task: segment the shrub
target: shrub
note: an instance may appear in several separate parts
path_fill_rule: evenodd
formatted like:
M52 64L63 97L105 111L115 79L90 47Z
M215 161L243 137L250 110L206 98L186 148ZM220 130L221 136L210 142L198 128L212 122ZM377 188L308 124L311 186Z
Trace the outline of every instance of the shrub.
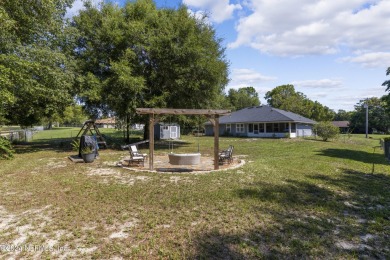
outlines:
M7 139L3 137L0 137L0 160L5 159L12 159L13 157L14 151L12 148L11 142Z
M316 124L313 129L315 131L316 135L322 138L324 140L322 141L327 141L329 139L338 137L339 133L340 132L338 127L334 126L331 122L321 122L317 124Z
M73 150L78 152L79 151L80 141L79 139L76 139L72 141L71 144Z

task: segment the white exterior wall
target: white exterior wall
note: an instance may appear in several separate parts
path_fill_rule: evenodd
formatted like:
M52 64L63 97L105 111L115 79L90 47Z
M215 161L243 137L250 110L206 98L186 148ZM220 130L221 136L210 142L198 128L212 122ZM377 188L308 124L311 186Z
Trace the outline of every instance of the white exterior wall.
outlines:
M308 137L313 135L312 126L300 124L297 124L297 130L296 128L297 136L298 137Z
M313 135L313 133L311 129L297 129L297 136L300 137L308 137Z

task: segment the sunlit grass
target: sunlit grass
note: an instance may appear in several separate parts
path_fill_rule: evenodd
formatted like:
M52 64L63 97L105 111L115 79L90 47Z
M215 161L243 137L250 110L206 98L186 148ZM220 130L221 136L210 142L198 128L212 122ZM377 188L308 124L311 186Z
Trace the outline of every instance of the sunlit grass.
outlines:
M70 258L97 258L104 259L116 257L132 258L198 258L202 259L217 258L389 258L390 174L389 165L378 146L380 139L361 136L352 136L328 142L312 139L276 139L220 138L220 149L234 145L234 155L244 159L246 163L242 168L200 175L188 173L174 174L135 172L116 167L114 163L128 152L119 150L100 150L100 158L91 164L75 164L66 158L73 152L58 145L57 139L48 137L55 131L65 131L58 135L66 139L70 129L61 129L35 136L33 145L18 146L15 161L0 161L0 206L6 210L1 216L15 216L8 230L0 233L0 244L11 243L21 237L20 226L30 231L29 242L47 244L50 239L67 248ZM182 141L173 143L174 152L193 152L199 149L203 155L213 153L213 137L182 136ZM157 145L156 153L165 153L173 148L170 143L164 142ZM120 135L112 139L120 140L122 134L110 129L108 135ZM43 209L41 213L32 213L31 209ZM26 257L34 255L33 251L24 253ZM79 248L90 248L85 253Z

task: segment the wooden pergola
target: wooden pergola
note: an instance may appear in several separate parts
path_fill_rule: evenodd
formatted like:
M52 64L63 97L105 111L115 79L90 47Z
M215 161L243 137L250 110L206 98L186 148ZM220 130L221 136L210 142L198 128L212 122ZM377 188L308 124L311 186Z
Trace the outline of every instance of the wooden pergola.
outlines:
M136 109L137 114L149 114L149 169L153 171L154 165L154 125L160 115L203 115L207 117L213 125L214 131L214 168L215 170L219 169L219 117L223 115L230 115L232 111L228 110L220 110L198 109L173 109L141 108Z

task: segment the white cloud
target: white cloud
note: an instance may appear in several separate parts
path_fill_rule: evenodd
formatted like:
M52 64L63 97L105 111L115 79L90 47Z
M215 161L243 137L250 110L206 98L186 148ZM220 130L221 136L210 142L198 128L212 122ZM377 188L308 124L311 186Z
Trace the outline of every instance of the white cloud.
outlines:
M373 67L383 68L387 68L390 64L390 52L374 52L370 53L366 53L352 57L346 57L339 60L345 62L359 63L366 67L375 68Z
M311 80L295 81L290 84L292 84L297 87L309 88L318 89L333 89L342 87L342 82L341 80L329 79L321 79L319 80Z
M195 12L193 10L189 9L188 8L188 13L194 17L194 18L198 20L202 20L206 23L211 25L211 23L209 19L210 18L206 16L208 15L204 12L205 11L199 10Z
M311 96L315 98L323 98L328 96L328 93L320 92L318 93L312 94Z
M231 83L230 85L236 86L240 85L245 86L255 86L262 82L274 80L276 79L275 77L265 76L253 70L249 69L235 69L232 71L231 78Z
M67 18L71 18L79 13L81 9L82 10L85 9L84 6L84 2L87 2L84 0L75 0L71 8L68 8L65 17ZM91 1L93 6L98 6L104 1L102 0L93 0Z
M220 23L233 17L233 12L236 10L241 10L241 5L237 4L230 4L229 0L183 0L183 3L190 7L191 8L195 8L195 11L192 11L195 13L199 11L206 13L210 13L210 19L215 22Z
M262 103L265 103L265 100L261 98L267 92L273 89L271 88L273 87L264 87L263 83L271 81L276 80L276 77L262 75L262 74L253 70L249 69L234 69L231 74L231 79L230 83L227 88L228 89L232 89L230 88L237 89L242 88L250 86L254 87L257 92L258 93Z
M368 98L376 97L380 97L386 94L384 87L378 86L372 86L365 89L358 89L353 92L346 90L336 92L332 92L328 93L327 100L327 106L332 108L343 109L348 111L352 111L357 103L361 100Z
M366 52L390 52L390 46L390 0L360 0L338 1L312 0L248 0L246 6L251 13L240 18L236 28L238 34L236 40L228 45L232 48L243 46L249 46L262 52L280 56L297 56L315 54L333 54L345 47L352 50L360 50Z

